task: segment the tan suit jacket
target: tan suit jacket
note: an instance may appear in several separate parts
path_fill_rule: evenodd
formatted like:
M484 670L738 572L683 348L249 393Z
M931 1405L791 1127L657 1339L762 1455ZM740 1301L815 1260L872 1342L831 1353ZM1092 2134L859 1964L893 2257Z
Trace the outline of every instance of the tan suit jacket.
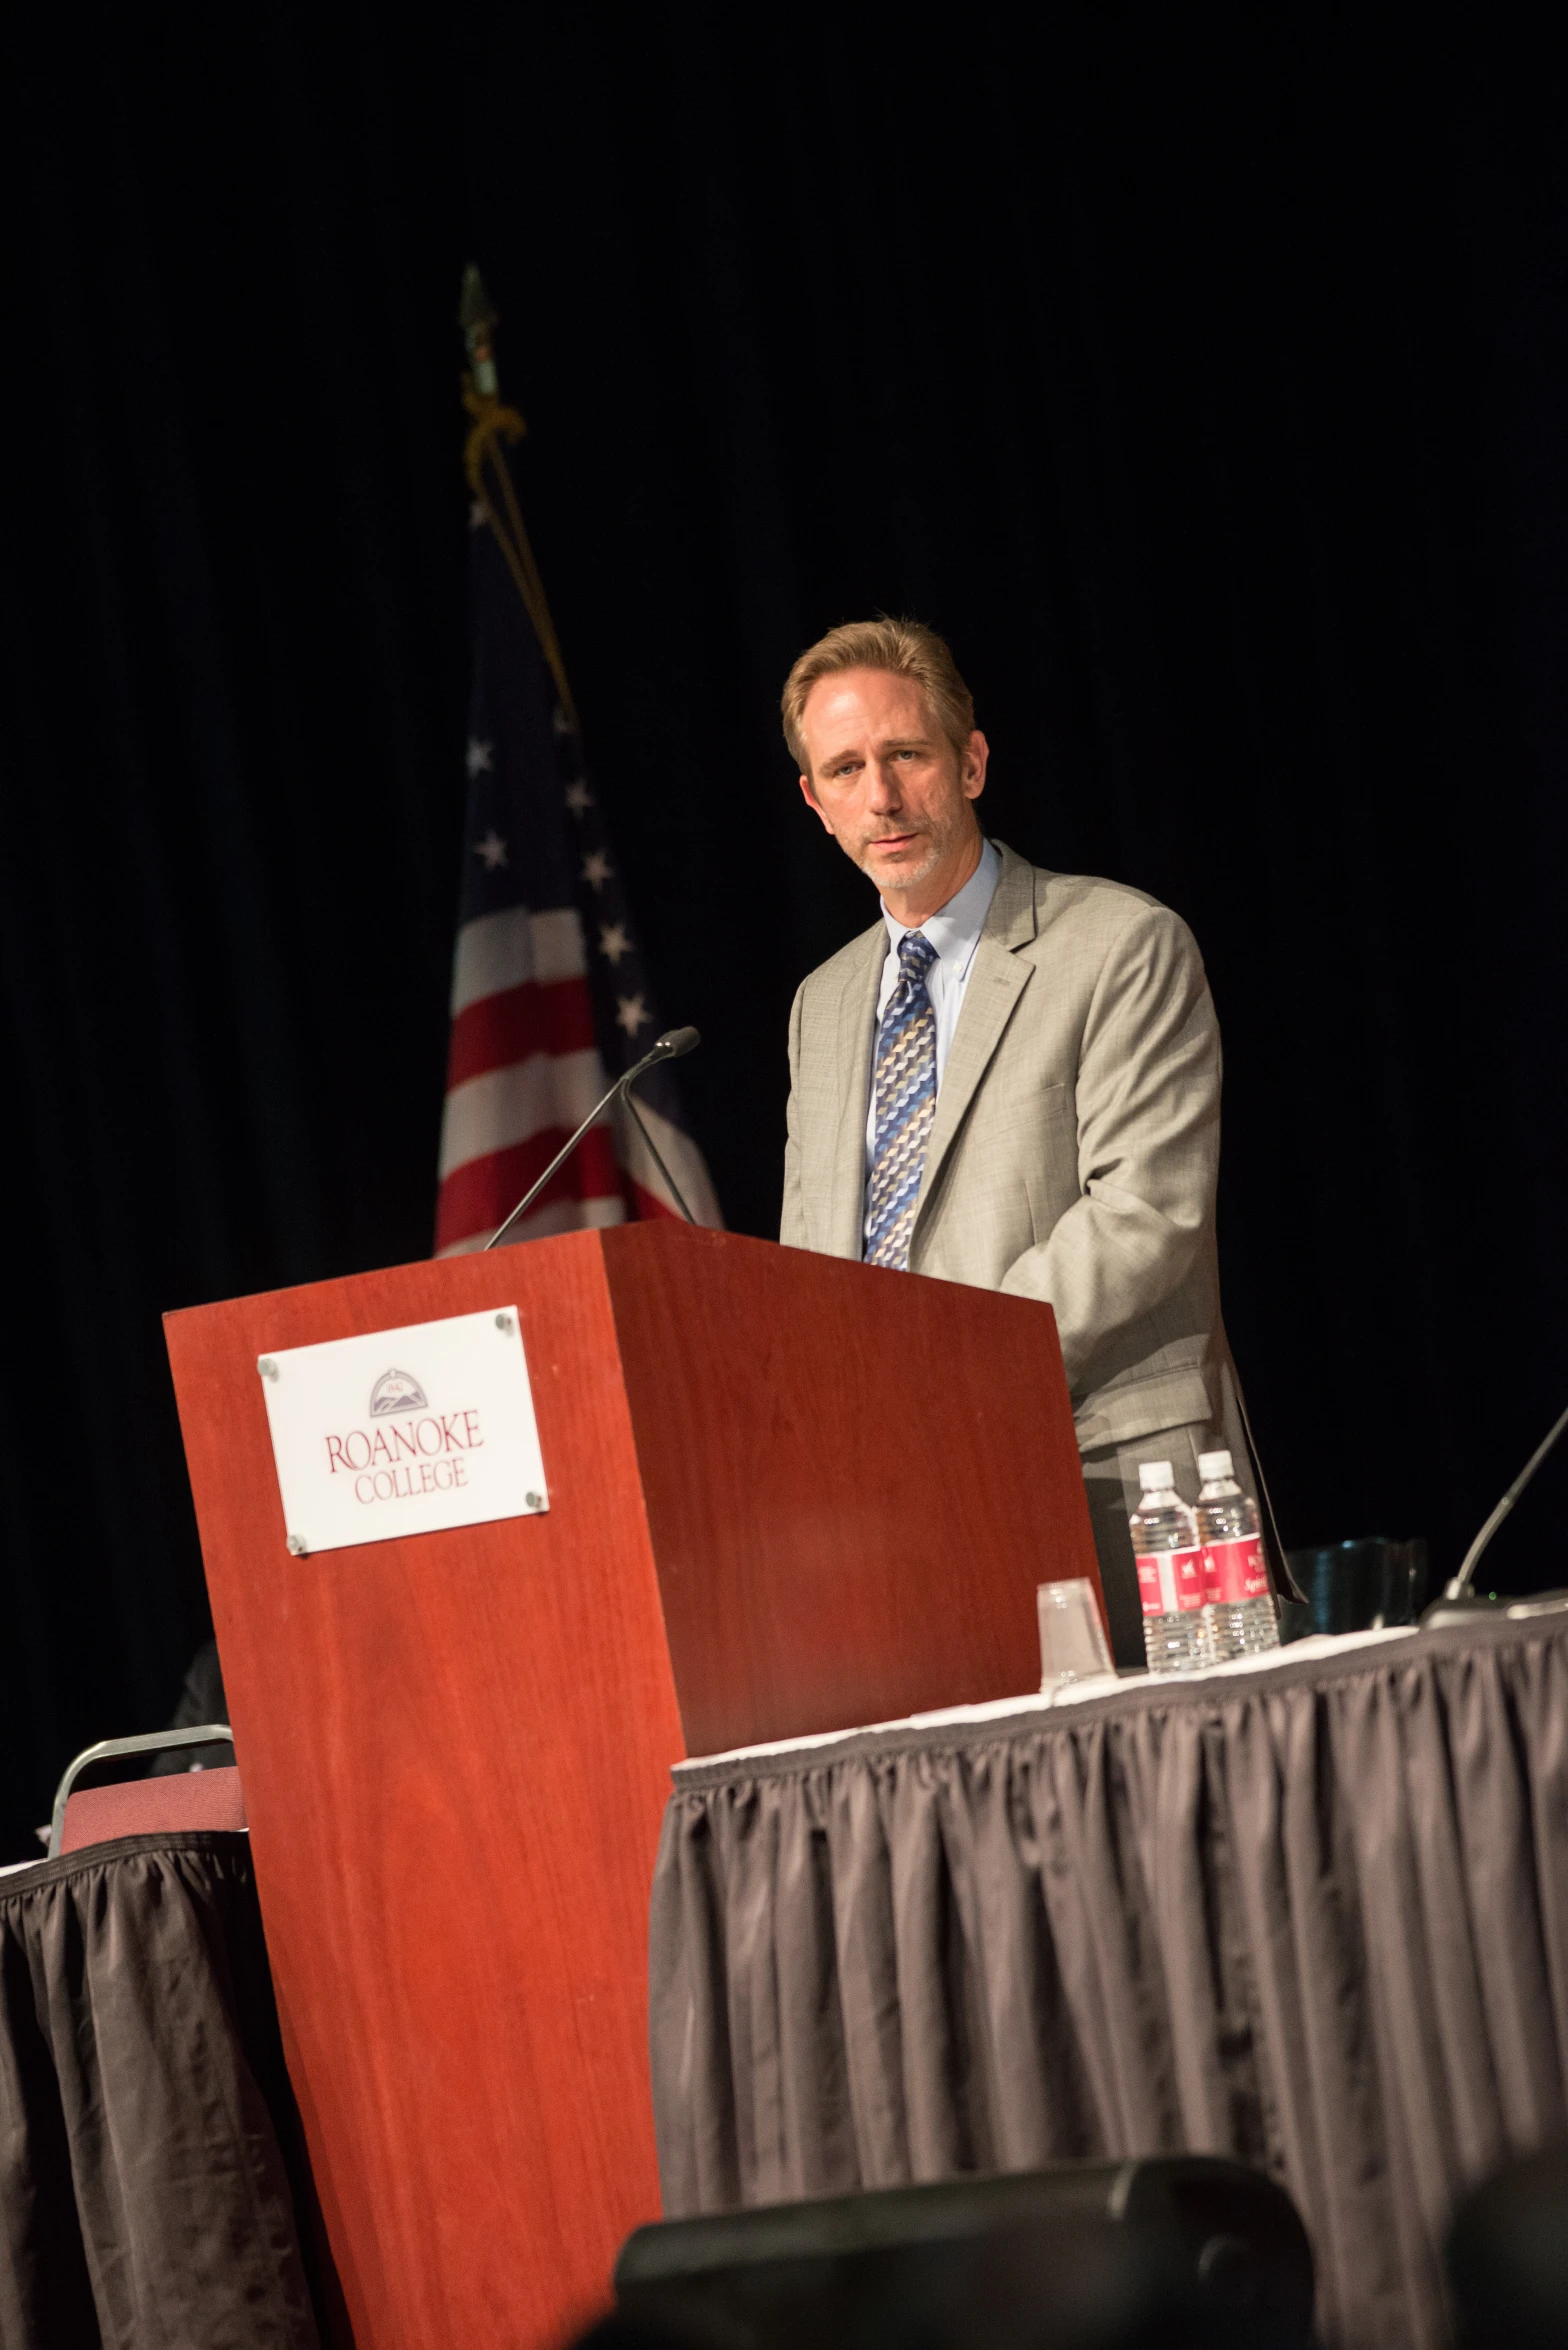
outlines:
M1179 917L1134 888L1035 868L998 843L1003 866L968 980L935 1111L909 1256L911 1271L1051 1302L1056 1315L1081 1450L1125 1442L1185 1424L1232 1425L1231 1368L1220 1316L1214 1222L1220 1124L1221 1052L1216 1016L1195 941ZM804 981L792 1007L783 1243L849 1258L861 1257L865 1143L878 989L888 936L881 920Z

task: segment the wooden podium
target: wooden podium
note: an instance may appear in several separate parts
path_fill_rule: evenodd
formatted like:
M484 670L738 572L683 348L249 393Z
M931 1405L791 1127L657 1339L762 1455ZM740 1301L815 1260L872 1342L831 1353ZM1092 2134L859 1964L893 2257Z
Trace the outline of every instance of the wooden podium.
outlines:
M1053 1315L1040 1305L678 1225L647 1223L375 1273L169 1315L167 1333L285 2041L335 2263L359 2350L450 2350L463 2343L550 2344L603 2307L619 2242L659 2209L646 2047L646 1906L670 1765L684 1756L1035 1689L1039 1673L1034 1587L1057 1576L1097 1574ZM518 1307L549 1489L549 1514L294 1557L287 1543L257 1360L274 1350L512 1305Z

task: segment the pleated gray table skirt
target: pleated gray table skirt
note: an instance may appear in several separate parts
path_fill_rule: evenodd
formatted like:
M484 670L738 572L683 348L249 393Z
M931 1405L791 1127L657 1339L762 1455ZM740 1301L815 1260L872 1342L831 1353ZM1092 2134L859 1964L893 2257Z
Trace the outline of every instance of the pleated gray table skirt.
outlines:
M828 1746L681 1769L665 1821L651 1913L651 2058L665 2211L671 2216L1079 2158L1199 2151L1242 2157L1281 2181L1301 2209L1316 2251L1319 2325L1344 2350L1422 2350L1447 2338L1439 2278L1442 2237L1457 2196L1510 2155L1568 2135L1568 1628L1548 1618L1437 1631L1196 1684L1141 1684L1096 1701L976 1727L851 1735Z
M124 1837L0 1877L0 2346L24 2350L318 2350L318 2320L296 2212L308 2184L284 2068L246 1835L202 1830Z

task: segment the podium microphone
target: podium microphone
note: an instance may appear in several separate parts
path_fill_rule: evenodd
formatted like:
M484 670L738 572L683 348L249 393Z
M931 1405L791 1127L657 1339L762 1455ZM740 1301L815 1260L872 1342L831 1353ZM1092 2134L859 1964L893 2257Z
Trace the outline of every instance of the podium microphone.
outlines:
M485 1245L486 1250L494 1248L524 1213L610 1102L621 1095L675 1201L688 1223L697 1222L677 1187L637 1109L628 1089L649 1069L692 1052L700 1042L699 1030L690 1025L665 1032L639 1062L615 1081Z

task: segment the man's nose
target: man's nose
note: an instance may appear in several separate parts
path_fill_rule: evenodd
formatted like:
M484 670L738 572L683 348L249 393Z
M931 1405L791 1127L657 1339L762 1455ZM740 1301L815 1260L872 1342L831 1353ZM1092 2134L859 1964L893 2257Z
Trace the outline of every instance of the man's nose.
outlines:
M897 769L890 763L872 762L870 768L869 800L873 809L884 811L898 805L900 798Z

